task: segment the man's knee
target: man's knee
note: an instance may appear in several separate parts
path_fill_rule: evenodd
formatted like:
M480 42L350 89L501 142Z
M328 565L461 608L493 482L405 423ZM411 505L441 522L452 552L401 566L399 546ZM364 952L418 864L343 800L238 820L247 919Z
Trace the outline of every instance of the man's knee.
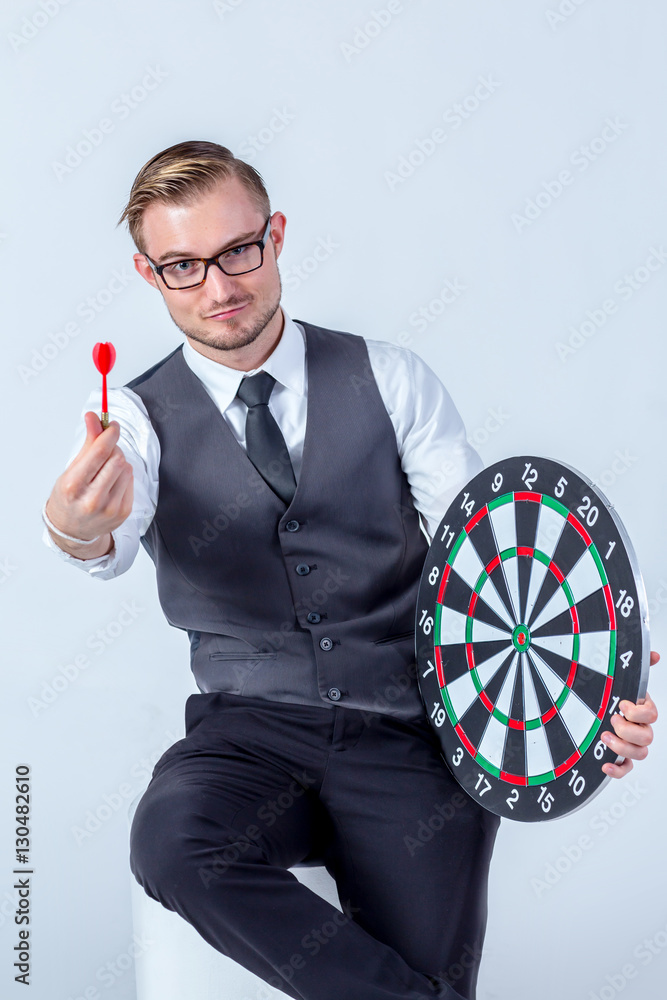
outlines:
M130 868L139 882L149 893L157 898L156 890L177 878L177 869L185 860L185 845L189 832L193 810L184 799L183 793L174 795L158 794L150 786L137 806L132 822L130 834Z
M188 886L195 891L208 889L219 882L237 863L262 859L261 851L248 835L203 812L201 795L186 787L182 787L158 794L149 788L136 809L130 835L130 867L136 879L150 895L163 901L172 897L178 888Z

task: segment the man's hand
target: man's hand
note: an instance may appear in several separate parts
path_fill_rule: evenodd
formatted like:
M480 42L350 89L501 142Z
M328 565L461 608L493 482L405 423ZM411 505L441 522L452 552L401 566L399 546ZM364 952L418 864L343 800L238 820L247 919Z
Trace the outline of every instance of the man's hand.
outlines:
M657 708L647 692L644 703L638 704L623 699L617 707L624 715L616 714L610 719L614 734L607 730L602 733L600 739L625 760L621 764L605 763L602 767L603 772L615 778L624 777L633 767L633 760L643 760L648 754L648 747L653 739L652 725L658 718ZM651 651L650 662L651 667L661 659L657 652Z
M46 506L46 514L56 528L69 535L84 540L100 537L95 545L78 545L50 532L51 537L60 548L81 559L93 558L110 552L113 547L113 540L110 532L119 526L131 512L133 500L133 470L117 443L120 432L120 425L113 420L105 430L96 413L89 411L85 415L87 435L82 448L56 482Z

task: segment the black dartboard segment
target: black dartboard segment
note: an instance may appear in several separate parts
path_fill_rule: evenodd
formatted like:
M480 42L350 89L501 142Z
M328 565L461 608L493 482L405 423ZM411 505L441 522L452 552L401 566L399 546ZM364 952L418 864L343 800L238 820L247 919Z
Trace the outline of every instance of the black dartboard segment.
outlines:
M622 700L640 701L647 693L650 650L646 595L634 552L620 519L601 491L568 465L537 457L514 457L489 466L467 484L447 510L427 554L419 589L416 624L416 648L421 694L449 768L466 791L490 812L520 821L549 820L576 810L609 780L600 767L618 758L599 738Z

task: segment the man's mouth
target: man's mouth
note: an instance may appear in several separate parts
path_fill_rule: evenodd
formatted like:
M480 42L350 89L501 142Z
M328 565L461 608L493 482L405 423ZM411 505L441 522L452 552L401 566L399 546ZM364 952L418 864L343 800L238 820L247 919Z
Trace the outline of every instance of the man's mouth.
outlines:
M205 319L224 320L230 318L240 312L249 303L243 303L242 305L233 307L230 309L218 312L205 317Z

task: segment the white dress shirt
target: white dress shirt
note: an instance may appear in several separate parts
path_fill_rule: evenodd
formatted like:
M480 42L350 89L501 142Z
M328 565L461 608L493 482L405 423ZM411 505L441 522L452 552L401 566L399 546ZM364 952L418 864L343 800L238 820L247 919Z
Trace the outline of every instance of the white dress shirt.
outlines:
M481 458L466 440L464 425L447 390L426 363L412 351L385 341L366 339L371 368L395 432L399 456L427 539L431 540L451 500L464 484L484 467ZM109 579L124 573L132 563L156 510L159 486L160 445L141 397L124 387L108 390L109 417L121 425L118 444L134 470L134 497L131 515L112 533L115 545L109 554L88 560L73 557L56 546L45 526L42 540L63 558L98 579ZM284 436L298 484L301 465L307 409L307 378L305 334L302 326L289 317L283 308L284 332L272 353L260 367L244 374L268 371L276 380L268 405ZM185 340L183 358L202 383L244 450L247 405L235 396L244 373L204 357ZM84 406L68 462L80 451L86 436L84 414L88 409L101 413L101 387L91 392Z

